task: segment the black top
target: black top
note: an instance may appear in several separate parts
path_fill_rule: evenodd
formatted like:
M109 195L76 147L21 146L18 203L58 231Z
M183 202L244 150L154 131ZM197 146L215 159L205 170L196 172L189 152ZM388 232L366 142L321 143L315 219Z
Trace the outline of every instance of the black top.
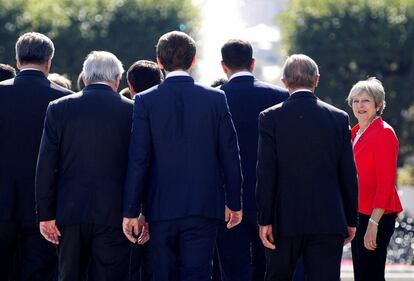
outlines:
M35 216L34 185L36 164L46 109L49 102L72 92L49 81L42 72L34 70L24 70L13 79L0 82L0 207L0 220L11 220L15 219L34 222Z
M132 101L113 91L109 86L101 84L93 84L84 88L81 92L67 96L51 103L48 107L39 155L36 177L36 201L40 220L47 220L56 219L58 225L87 223L91 223L121 227L122 217L122 194L127 164L128 145L130 139L133 105Z
M317 99L311 92L299 92L292 95L284 102L260 113L259 128L259 142L257 175L258 179L257 190L258 218L259 224L264 225L272 224L277 235L328 234L340 234L347 235L347 226L355 227L357 220L357 180L352 148L349 122L347 113Z

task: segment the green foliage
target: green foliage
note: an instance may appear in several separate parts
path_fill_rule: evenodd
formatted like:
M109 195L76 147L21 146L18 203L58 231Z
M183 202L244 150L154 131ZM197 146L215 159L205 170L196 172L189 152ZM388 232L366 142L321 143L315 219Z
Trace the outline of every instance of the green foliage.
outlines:
M45 33L53 40L56 50L51 71L68 74L74 82L82 67L82 63L89 52L93 50L106 50L114 53L123 62L126 69L134 61L141 59L155 59L155 46L159 37L166 32L173 30L181 30L191 34L196 28L197 12L189 0L165 0L161 1L151 0L0 0L0 39L2 43L0 47L0 63L15 64L15 56L14 45L19 35L25 32L34 31Z
M409 165L404 165L403 167L399 169L398 176L398 183L399 185L410 186L414 186L414 167Z
M322 99L348 111L353 116L345 101L351 87L358 81L374 76L382 81L386 91L386 97L387 107L384 112L384 119L393 126L400 140L400 164L414 149L414 96L411 92L414 75L414 1L410 0L319 0L315 1L299 0L292 0L290 9L281 16L280 20L284 33L284 43L289 53L304 53L314 58L320 67L321 80L316 94Z

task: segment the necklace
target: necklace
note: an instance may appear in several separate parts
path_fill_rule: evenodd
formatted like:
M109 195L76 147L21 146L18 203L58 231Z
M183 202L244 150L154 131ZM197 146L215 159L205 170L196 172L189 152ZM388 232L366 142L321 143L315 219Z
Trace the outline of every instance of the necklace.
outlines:
M356 132L356 136L360 137L369 127L375 120L379 118L379 116L376 116L368 125L364 130L358 129L357 134Z

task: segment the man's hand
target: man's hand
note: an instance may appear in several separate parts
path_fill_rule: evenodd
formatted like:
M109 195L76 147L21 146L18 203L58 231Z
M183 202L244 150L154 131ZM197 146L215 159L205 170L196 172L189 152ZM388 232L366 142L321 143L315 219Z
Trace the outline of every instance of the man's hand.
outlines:
M366 232L364 236L364 244L365 248L372 251L376 249L377 248L377 244L376 240L377 238L378 226L375 225L371 223L368 223L368 226Z
M354 227L349 227L347 228L348 230L348 236L344 241L344 245L348 244L349 243L354 239L356 232L356 228Z
M242 218L243 215L242 210L238 211L233 211L226 206L225 207L225 221L229 223L227 223L227 228L229 229L237 225L241 222Z
M145 224L145 218L144 218L141 213L140 216L135 218L125 218L124 216L123 223L123 231L126 237L134 244L138 242L139 238L144 237L142 232L144 224ZM141 239L142 244L146 242L148 239L143 242L142 243L143 239ZM141 236L137 236L140 234L141 232Z
M141 233L138 239L138 244L143 244L147 242L150 238L149 232L149 228L148 224L145 220L145 216L141 214L140 215L138 218L138 223L141 224L142 224Z
M274 237L273 232L272 225L259 225L259 235L263 245L267 248L274 250L276 249L276 246L274 242Z
M39 226L40 232L45 239L54 244L59 244L59 241L61 234L59 230L56 225L56 220L51 220L49 221L41 221L39 224Z

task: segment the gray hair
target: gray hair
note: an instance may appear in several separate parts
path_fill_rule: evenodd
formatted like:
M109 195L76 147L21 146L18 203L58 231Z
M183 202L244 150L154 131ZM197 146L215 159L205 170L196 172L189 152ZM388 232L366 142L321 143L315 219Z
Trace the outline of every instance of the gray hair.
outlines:
M375 77L371 77L366 80L362 80L356 83L352 88L348 96L347 101L350 107L352 107L353 99L357 96L365 92L371 96L374 100L375 106L379 108L376 115L382 115L384 109L386 105L385 98L385 91L383 86L380 80L376 79Z
M283 75L282 80L286 83L289 88L310 87L308 88L314 87L317 80L317 76L319 76L319 72L318 67L314 60L308 56L301 54L294 54L289 56L285 62L283 68Z
M54 45L50 38L43 34L35 32L30 32L24 34L19 37L17 41L15 46L16 56L16 60L21 64L26 64L30 63L39 64L43 64L47 63L49 59L52 59L55 51Z
M103 51L92 51L87 57L83 64L83 76L86 81L87 86L88 85L95 82L105 82L116 83L116 76L121 77L124 71L121 61L113 54L109 52Z

